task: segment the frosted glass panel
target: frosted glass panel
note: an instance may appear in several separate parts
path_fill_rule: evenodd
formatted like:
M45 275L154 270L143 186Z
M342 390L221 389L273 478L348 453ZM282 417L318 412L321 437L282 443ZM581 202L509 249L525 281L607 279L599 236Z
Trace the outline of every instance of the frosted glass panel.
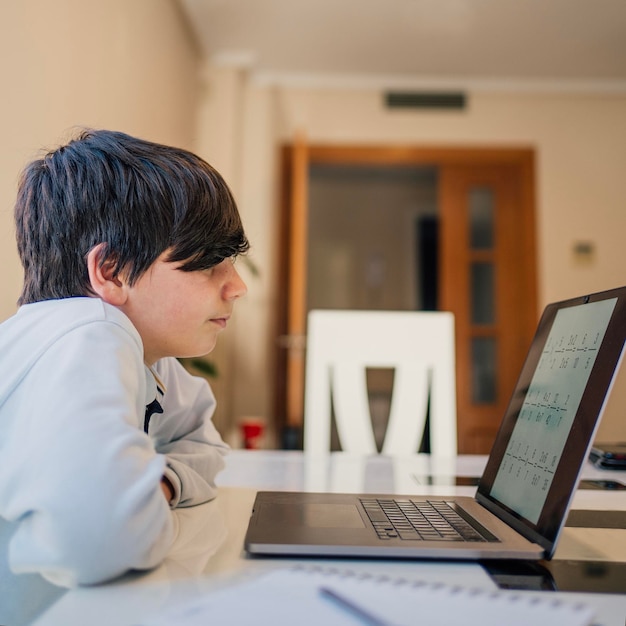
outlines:
M472 324L493 324L495 319L494 308L494 268L492 263L481 263L471 263L471 298Z
M477 337L472 339L471 351L472 367L472 399L474 403L492 403L496 401L496 340L492 337Z
M471 249L489 249L493 248L494 242L494 195L492 190L488 188L473 188L469 194L470 243Z

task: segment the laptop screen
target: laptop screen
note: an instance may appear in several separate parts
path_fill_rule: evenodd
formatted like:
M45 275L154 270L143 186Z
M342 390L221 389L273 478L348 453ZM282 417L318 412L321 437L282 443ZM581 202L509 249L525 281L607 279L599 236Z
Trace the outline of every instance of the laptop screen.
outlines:
M519 530L519 521L532 530L533 540L537 540L536 532L550 544L555 541L572 495L582 463L587 453L615 369L621 356L626 326L626 290L622 289L550 305L542 317L517 386L499 432L476 498L499 515L489 504L503 508L505 521L518 520L517 524L511 524Z
M581 401L617 299L613 299L561 309L557 313L523 403L503 458L497 471L490 495L530 521L537 523Z

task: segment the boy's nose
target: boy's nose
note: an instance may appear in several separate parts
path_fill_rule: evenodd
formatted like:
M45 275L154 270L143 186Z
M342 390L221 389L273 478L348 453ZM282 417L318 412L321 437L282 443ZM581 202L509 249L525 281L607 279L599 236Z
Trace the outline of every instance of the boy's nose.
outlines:
M235 267L231 265L232 269L232 274L228 283L228 299L233 300L237 299L243 296L247 293L247 285L241 277Z

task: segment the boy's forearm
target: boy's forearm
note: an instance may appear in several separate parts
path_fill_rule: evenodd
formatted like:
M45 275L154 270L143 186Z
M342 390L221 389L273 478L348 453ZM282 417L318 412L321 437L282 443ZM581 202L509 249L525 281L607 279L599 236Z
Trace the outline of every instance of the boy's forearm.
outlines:
M192 506L209 500L216 496L215 477L224 466L223 458L228 448L210 420L215 407L215 399L205 380L190 375L176 359L163 359L156 364L155 369L166 389L163 400L164 416L150 424L150 433L157 452L166 456L167 466L164 474L171 484L173 497L169 502L171 507Z
M167 467L166 472L168 476L173 473L173 479L178 481L178 491L174 488L174 498L170 506L181 507L194 506L212 500L217 494L215 479L217 475L224 467L224 458L225 450L207 445L198 448L197 453L180 454L175 452L167 454Z

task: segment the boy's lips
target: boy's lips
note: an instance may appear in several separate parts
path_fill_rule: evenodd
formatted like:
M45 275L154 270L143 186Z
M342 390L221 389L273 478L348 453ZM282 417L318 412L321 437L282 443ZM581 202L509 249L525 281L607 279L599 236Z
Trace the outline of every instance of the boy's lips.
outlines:
M222 329L226 328L227 324L228 321L230 316L225 316L221 317L211 318L211 320L209 320L222 328Z

